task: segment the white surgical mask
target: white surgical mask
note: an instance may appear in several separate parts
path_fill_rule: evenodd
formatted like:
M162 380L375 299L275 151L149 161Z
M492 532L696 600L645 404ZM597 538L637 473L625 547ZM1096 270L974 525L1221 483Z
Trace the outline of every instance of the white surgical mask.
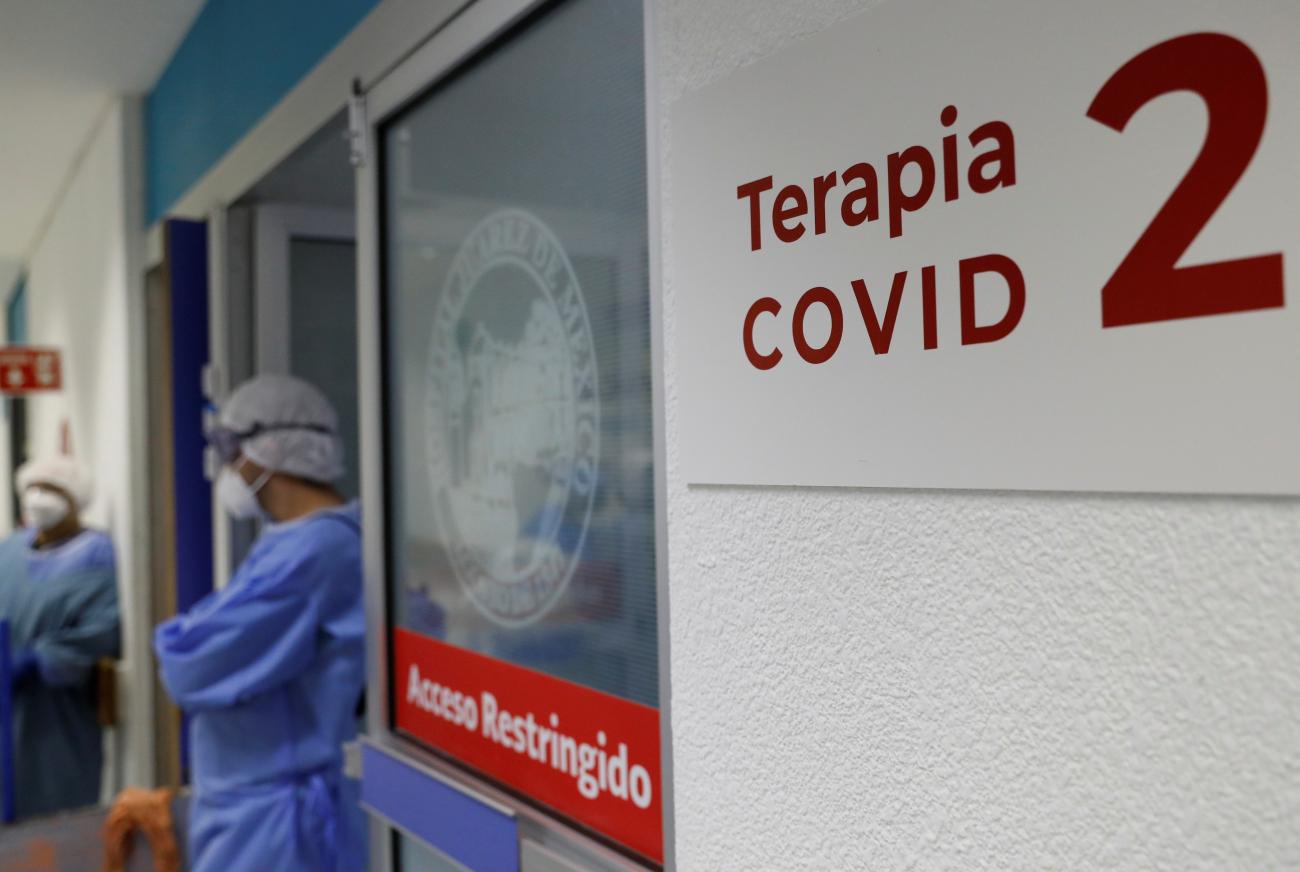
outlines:
M257 494L269 479L271 474L269 470L264 472L251 487L235 469L228 466L222 469L219 475L217 485L217 496L220 503L233 518L241 520L264 518L265 513L257 498ZM240 460L240 466L246 461Z
M72 508L64 497L42 488L30 487L22 495L22 513L26 524L35 530L43 532L56 526L67 518Z

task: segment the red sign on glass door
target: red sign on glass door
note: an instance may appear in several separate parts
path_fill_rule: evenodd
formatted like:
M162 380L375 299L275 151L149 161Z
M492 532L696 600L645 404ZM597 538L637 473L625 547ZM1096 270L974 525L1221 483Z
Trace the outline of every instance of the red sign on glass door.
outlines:
M660 863L663 857L658 710L497 660L399 628L392 635L397 727L452 755L509 786Z

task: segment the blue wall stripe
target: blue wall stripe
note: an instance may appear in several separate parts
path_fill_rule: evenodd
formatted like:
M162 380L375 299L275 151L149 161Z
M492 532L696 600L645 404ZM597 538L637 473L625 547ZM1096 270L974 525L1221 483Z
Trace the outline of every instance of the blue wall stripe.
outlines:
M206 440L203 428L204 398L202 392L202 371L209 357L207 224L201 221L168 220L165 234L171 309L171 374L173 462L173 503L175 523L176 605L178 614L186 612L213 589L212 492L205 473L204 458ZM189 756L189 718L185 715L181 735L182 770L188 782Z
M154 223L370 12L380 0L208 0L145 102L146 224Z
M26 344L28 335L27 314L27 277L24 272L17 280L6 303L6 320L5 343L16 345ZM0 409L4 410L0 418L6 421L16 420L12 416L14 397L5 397ZM10 457L11 470L15 471L21 457ZM17 449L17 437L11 434L11 449ZM14 517L19 518L16 496L14 500L15 512ZM15 425L9 424L11 428Z
M26 275L22 275L18 280L12 291L7 303L6 341L11 344L24 344L27 340L27 314Z
M365 745L363 749L362 801L381 816L476 872L519 872L518 828L515 819L453 788L373 746Z
M212 568L212 519L211 486L206 477L204 461L206 441L203 426L205 400L202 391L202 371L209 357L207 224L200 221L168 220L166 233L171 305L171 351L177 582L177 612L185 612L213 589Z
M166 238L171 304L171 355L173 423L175 526L176 532L177 612L186 612L213 588L212 503L211 485L206 478L204 460L206 441L203 426L205 399L202 392L202 371L209 357L207 224L201 221L168 220Z

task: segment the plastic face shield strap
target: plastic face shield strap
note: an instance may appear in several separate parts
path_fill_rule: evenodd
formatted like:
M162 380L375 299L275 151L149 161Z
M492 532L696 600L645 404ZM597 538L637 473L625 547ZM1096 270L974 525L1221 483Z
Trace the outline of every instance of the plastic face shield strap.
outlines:
M309 424L284 424L282 425L258 425L248 430L240 431L221 426L211 427L207 435L208 441L216 450L223 464L232 465L240 456L242 443L259 435L272 432L300 430L330 435L333 431L328 428Z

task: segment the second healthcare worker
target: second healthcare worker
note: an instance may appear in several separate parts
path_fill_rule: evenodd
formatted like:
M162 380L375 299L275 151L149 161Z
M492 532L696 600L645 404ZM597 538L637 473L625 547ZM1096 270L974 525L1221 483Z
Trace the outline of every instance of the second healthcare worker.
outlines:
M26 527L0 543L0 619L10 622L14 669L11 681L17 816L36 816L95 804L99 801L102 760L102 734L97 712L94 666L100 658L115 658L119 652L119 617L114 549L108 534L82 526L81 515L91 501L92 485L84 470L66 456L31 461L18 470L16 480Z
M163 682L178 705L190 715L193 795L189 838L192 872L233 872L237 870L360 870L365 866L363 824L357 803L342 775L342 745L355 736L355 711L364 683L364 628L359 507L343 500L331 485L345 472L335 410L316 388L288 376L261 376L237 389L220 411L220 425L210 437L225 462L217 487L220 502L236 518L261 518L264 531L227 586L158 628L154 639Z

